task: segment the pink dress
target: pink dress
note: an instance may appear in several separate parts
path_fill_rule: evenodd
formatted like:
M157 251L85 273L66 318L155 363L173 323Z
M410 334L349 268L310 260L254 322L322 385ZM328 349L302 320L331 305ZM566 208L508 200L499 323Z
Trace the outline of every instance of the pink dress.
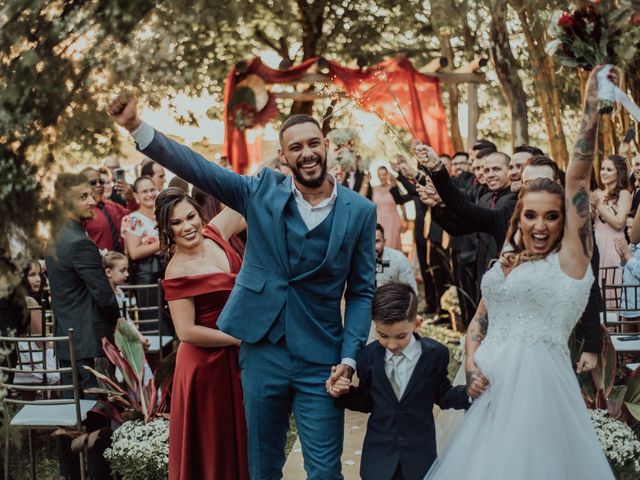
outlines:
M377 210L377 222L384 228L386 242L386 246L394 249L401 250L401 241L400 237L401 229L401 223L397 208L397 205L389 190L381 186L372 188L372 201L376 204Z
M619 267L621 262L620 256L615 249L615 240L620 239L625 239L624 229L618 230L614 229L613 227L596 216L594 227L596 241L599 252L600 260L599 266L601 269L605 267ZM620 268L614 275L609 278L609 283L613 283L617 284L622 283L622 273ZM607 204L616 208L615 204L611 205L608 201Z

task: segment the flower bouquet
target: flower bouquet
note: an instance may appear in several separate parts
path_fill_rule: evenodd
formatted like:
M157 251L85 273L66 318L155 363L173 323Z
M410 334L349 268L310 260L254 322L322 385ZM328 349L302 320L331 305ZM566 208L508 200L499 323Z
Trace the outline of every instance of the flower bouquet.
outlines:
M112 434L111 445L104 453L105 457L109 462L113 471L126 480L147 480L166 479L168 474L169 426L169 422L162 418L157 418L148 423L140 420L126 422Z
M624 60L620 55L619 44L627 35L630 24L631 11L615 9L611 2L605 1L596 2L590 1L571 12L557 12L552 16L551 23L548 30L549 40L545 47L546 54L553 56L563 66L592 70L596 65L611 64L621 67ZM599 113L608 113L612 111L614 103L609 92L599 92Z
M640 473L640 442L631 428L624 423L614 418L605 410L596 409L590 411L591 419L606 457L612 469L617 475L634 473L635 474Z

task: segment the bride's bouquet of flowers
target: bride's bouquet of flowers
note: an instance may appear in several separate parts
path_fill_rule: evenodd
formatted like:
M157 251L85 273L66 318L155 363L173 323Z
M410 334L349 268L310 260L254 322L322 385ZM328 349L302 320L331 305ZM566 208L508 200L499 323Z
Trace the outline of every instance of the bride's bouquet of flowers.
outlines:
M168 475L169 421L163 418L157 418L148 423L141 420L126 422L115 431L111 439L111 445L104 453L105 457L109 462L113 471L127 480L147 480L166 479Z
M592 422L596 430L597 435L606 457L615 473L619 475L625 473L640 473L640 442L631 428L626 424L610 416L606 410L595 409L590 411Z
M599 65L610 64L623 68L629 63L633 61L635 54L630 55L626 43L633 31L631 25L634 13L632 8L624 5L617 7L611 1L589 1L572 11L556 12L552 16L548 31L549 40L544 48L547 54L554 57L561 65L573 68L579 68L590 70ZM608 99L599 100L599 109L601 113L609 113L613 108L613 101Z
M560 64L570 67L579 67L589 70L600 64L611 63L615 55L615 45L620 28L618 22L611 22L602 3L588 2L572 12L557 12L553 14L548 31L550 39L545 49L549 55L553 55Z

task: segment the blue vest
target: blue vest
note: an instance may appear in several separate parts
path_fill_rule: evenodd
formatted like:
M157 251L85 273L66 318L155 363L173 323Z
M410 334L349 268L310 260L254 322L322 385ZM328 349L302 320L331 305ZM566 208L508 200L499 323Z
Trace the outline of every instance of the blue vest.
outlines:
M298 209L294 196L292 195L285 207L285 223L289 263L291 274L295 276L311 270L320 265L326 255L335 208L331 210L328 216L317 226L312 231L308 229ZM278 317L267 334L269 341L276 344L285 334L286 328L286 302ZM300 295L304 298L304 288L313 288L312 284L306 282L296 285Z

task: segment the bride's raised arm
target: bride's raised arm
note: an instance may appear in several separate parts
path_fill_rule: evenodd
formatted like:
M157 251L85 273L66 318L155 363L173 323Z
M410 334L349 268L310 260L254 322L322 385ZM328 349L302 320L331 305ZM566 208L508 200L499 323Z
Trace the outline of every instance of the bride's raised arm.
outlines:
M564 235L559 255L560 265L564 272L574 278L583 278L593 253L594 241L590 211L590 199L589 194L591 173L592 175L598 121L597 90L597 74L603 67L597 67L592 71L587 83L581 125L566 173L565 194L565 220Z

